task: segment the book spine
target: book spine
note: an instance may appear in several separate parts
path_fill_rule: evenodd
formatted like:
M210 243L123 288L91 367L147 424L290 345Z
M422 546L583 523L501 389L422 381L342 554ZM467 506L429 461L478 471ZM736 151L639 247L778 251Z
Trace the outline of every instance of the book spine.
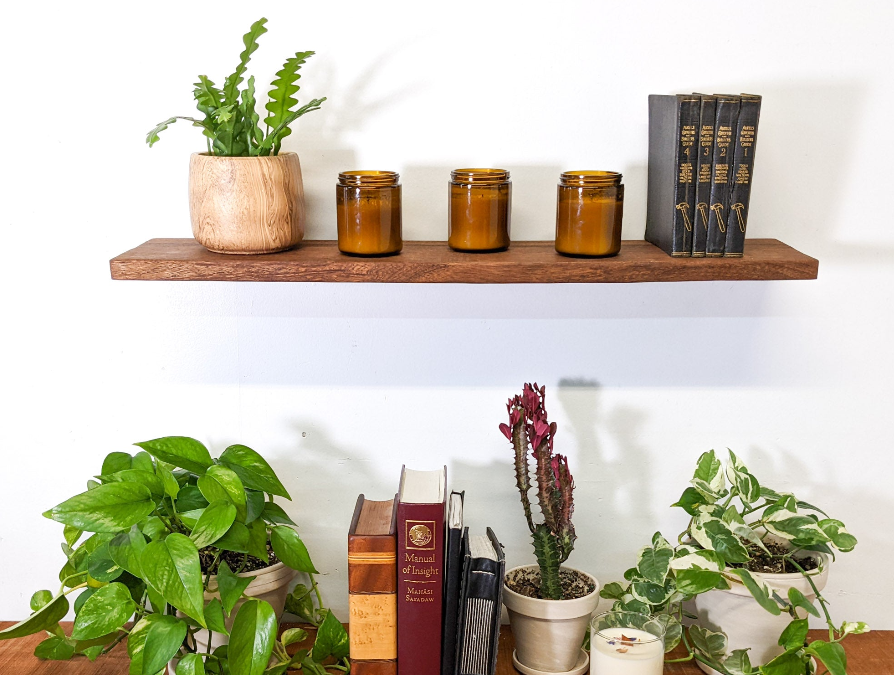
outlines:
M354 675L397 675L397 564L397 544L395 535L352 535L348 536L349 641L352 666L351 671Z
M727 228L727 215L729 204L732 156L734 150L733 141L740 103L739 97L717 96L713 156L712 178L709 205L709 219L706 249L706 257L722 257L725 244Z
M678 146L676 151L674 215L674 256L687 257L691 255L692 245L696 182L695 168L698 156L697 143L701 96L685 96L680 98L680 105L676 138Z
M705 257L706 253L711 183L713 161L714 129L716 113L716 98L712 96L703 96L701 102L698 145L698 159L696 165L696 175L695 208L693 214L693 225L692 257Z
M730 201L727 219L727 229L724 252L724 257L742 257L747 223L753 170L761 101L761 97L742 95L736 131L736 136Z
M399 503L397 518L397 541L398 675L440 675L441 661L443 576L444 558L444 504L419 504Z
M488 534L498 554L498 560L466 557L464 566L461 619L459 630L459 675L493 675L496 669L501 613L502 588L505 574L505 561L501 546L489 527Z

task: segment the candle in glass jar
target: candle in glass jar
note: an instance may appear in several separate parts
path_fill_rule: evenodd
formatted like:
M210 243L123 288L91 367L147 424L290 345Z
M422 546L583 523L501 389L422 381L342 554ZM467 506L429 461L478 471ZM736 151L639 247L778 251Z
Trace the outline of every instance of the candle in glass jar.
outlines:
M342 253L361 256L383 256L399 253L402 248L402 235L401 188L398 173L389 171L351 171L340 173L336 188L338 248Z
M593 633L591 640L591 675L662 675L664 664L664 647L662 639L648 632L633 628L606 628Z
M562 173L558 187L556 239L556 250L564 255L595 257L610 256L618 253L621 245L621 228L623 209L623 187L620 173L604 171L571 171Z
M484 252L506 250L510 244L511 186L509 171L498 169L457 169L452 172L450 184L448 245L455 250Z

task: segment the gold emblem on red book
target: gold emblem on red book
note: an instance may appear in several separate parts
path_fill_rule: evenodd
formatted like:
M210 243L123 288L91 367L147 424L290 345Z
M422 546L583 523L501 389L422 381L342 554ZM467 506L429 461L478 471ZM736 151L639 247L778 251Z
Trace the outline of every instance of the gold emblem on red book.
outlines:
M422 524L418 524L411 527L408 532L408 539L417 547L423 547L430 543L432 539L432 532L428 526Z

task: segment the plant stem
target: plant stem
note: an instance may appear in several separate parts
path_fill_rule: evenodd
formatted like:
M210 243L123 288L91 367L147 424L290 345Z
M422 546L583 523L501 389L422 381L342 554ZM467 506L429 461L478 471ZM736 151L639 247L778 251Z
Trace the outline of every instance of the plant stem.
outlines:
M102 650L101 654L106 655L125 638L130 632L122 630L113 642Z
M832 642L835 638L834 632L835 628L827 608L825 600L817 588L813 580L799 564L793 559L789 560L801 573L807 580L815 594L816 598L819 602L825 616L829 629L829 637Z

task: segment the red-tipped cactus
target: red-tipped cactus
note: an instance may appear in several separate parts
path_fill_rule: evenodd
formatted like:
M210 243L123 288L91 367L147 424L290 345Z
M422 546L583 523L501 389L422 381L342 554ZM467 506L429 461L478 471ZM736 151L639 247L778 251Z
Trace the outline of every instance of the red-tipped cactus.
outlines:
M571 520L573 512L573 481L565 455L553 454L553 441L557 430L556 423L549 423L545 406L545 387L525 383L522 394L508 400L509 424L500 424L500 430L514 446L516 479L525 516L534 541L534 547L541 573L541 596L546 599L563 599L559 576L560 565L567 560L573 548L576 537ZM534 523L528 494L532 486L529 456L534 456L538 500L543 518L543 523Z

